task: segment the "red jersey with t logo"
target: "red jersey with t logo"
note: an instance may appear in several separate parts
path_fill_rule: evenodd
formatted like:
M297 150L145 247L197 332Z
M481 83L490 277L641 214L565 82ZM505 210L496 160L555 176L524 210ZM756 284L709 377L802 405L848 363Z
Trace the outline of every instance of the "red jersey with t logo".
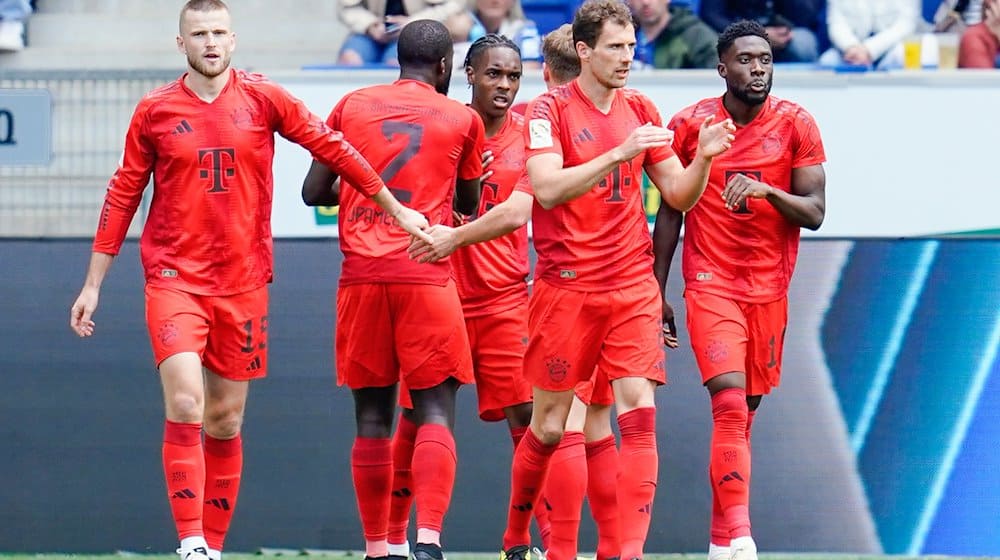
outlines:
M139 103L131 119L120 166L111 178L93 245L94 252L117 254L142 198L142 193L152 175L154 188L140 244L142 261L147 283L203 295L221 296L242 293L261 287L272 280L273 253L271 227L273 179L272 170L275 132L301 145L370 196L384 186L371 167L337 131L332 130L285 90L262 76L230 69L230 78L216 99L207 103L185 86L183 78L148 93Z
M485 132L481 118L470 108L437 92L433 86L420 81L405 79L390 84L367 87L348 94L341 99L328 118L328 125L340 131L370 161L397 199L426 216L431 224L452 224L452 211L457 179L470 180L482 176L482 155ZM407 252L411 237L373 202L350 189L341 189L339 218L340 246L344 256L340 285L360 283L420 283L445 285L452 276L449 258L432 264L419 263L410 259Z
M636 284L652 274L652 245L641 197L643 166L657 163L673 156L669 145L661 148L647 150L631 160L620 165L582 196L548 210L535 203L532 220L535 247L538 255L536 277L563 288L584 291L602 291ZM634 129L646 123L663 126L658 111L649 99L635 90L616 89L609 113L603 114L583 92L575 80L541 95L530 103L527 111L525 133L527 158L543 153L557 153L563 156L563 167L572 167L585 163L623 143Z
M751 303L764 303L780 299L786 295L797 257L801 227L788 222L766 199L749 199L736 210L726 209L721 194L731 176L738 173L790 193L792 169L824 163L825 155L820 133L812 116L797 104L770 96L752 122L736 130L734 143L728 151L714 158L706 192L686 215L683 249L683 272L686 290L702 291ZM707 116L715 115L715 123L730 117L720 98L708 98L679 112L667 127L675 130L674 149L685 166L693 159L697 148L700 125Z
M465 317L469 318L497 313L513 308L527 300L526 278L529 272L527 227L524 226L509 234L487 242L473 244L459 249L453 254L452 261ZM523 132L524 120L522 116L509 111L499 131L485 142L485 149L492 152L494 159L489 168L494 173L483 182L477 218L510 196L524 171L524 145Z

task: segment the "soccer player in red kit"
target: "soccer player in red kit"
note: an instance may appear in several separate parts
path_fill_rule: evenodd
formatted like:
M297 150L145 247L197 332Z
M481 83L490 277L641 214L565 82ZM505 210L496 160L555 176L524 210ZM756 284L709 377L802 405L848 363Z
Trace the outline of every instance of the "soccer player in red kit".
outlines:
M356 407L357 433L350 461L368 558L389 556L387 537L393 469L390 438L400 380L409 390L417 426L413 452L412 479L417 511L417 541L413 556L420 560L442 559L440 530L452 495L456 464L455 444L452 432L456 391L460 384L472 381L472 365L461 305L449 262L417 263L407 257L410 236L393 228L385 216L353 189L340 190L340 246L345 256L337 295L336 364L338 383L351 387ZM341 131L374 166L395 195L426 215L432 223L451 223L453 210L473 214L478 206L484 136L483 122L473 110L445 96L451 76L453 46L445 25L431 20L417 20L405 25L398 38L399 79L393 83L360 89L343 97L330 114L327 124ZM322 162L314 162L305 182L331 186L335 177Z
M626 6L614 0L591 0L579 7L573 22L573 38L581 65L580 78L547 92L530 102L526 115L526 168L537 199L532 218L537 261L534 289L529 306L529 340L524 373L534 386L534 406L530 426L515 454L512 472L512 493L501 558L519 560L528 556L528 518L534 507L552 455L561 440L576 384L601 369L612 383L622 441L617 490L622 559L640 558L648 528L657 474L654 387L665 382L664 357L661 345L661 294L652 273L652 249L641 201L641 175L644 168L668 204L685 211L697 201L705 186L712 158L728 148L732 126L728 121L702 123L697 158L685 169L668 146L673 134L663 128L654 103L637 91L625 89L636 41L631 15Z
M530 193L515 191L515 185L523 173L524 144L522 116L511 112L510 108L519 90L522 68L519 47L509 39L499 34L488 34L474 41L467 52L464 67L472 93L471 106L485 123L487 170L483 176L479 207L471 217L463 217L464 226L455 228L439 223L426 231L435 242L429 244L417 241L409 248L411 257L421 262L434 262L451 255L471 347L480 419L493 422L506 419L515 448L527 428L531 413L531 386L523 377L522 369L527 327L528 279L529 274L527 224L533 199ZM408 489L413 430L409 412L405 410L393 438L395 476L389 538L390 556L406 556L406 527L409 516L410 493ZM535 510L542 541L548 541L549 528L545 508Z
M351 179L361 196L373 197L409 231L418 235L427 222L421 215L400 205L370 166L349 143L284 90L262 76L228 68L235 41L227 6L219 0L191 0L181 9L177 47L187 57L188 71L181 78L147 94L136 107L127 134L122 162L109 183L85 283L71 310L70 325L79 336L92 336L100 288L152 176L155 187L140 244L145 277L146 320L163 388L166 418L163 439L163 465L168 495L179 539L181 560L219 559L237 499L243 458L240 431L250 379L263 377L267 370L268 285L272 279L272 242L270 219L273 184L272 165L275 132L307 148L318 158Z
M825 216L825 152L815 120L799 105L769 95L772 82L772 50L765 29L756 22L739 21L726 28L718 39L719 73L727 85L723 96L705 99L679 112L669 124L675 132L673 148L684 163L696 158L698 126L707 117L732 120L738 128L731 149L714 160L705 194L687 213L682 263L688 324L692 347L712 403L713 433L710 456L710 478L713 502L710 560L757 560L756 546L752 538L749 511L751 460L750 434L753 416L762 399L780 382L782 348L787 320L787 293L798 250L800 228L818 229ZM674 219L671 232L675 241L680 222ZM661 259L669 264L675 242Z

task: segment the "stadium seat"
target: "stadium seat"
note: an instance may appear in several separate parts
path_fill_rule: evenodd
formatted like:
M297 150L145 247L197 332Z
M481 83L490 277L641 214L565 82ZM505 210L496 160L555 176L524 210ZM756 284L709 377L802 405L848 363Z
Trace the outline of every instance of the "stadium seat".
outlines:
M557 28L564 23L568 23L572 21L576 10L582 2L575 0L571 1L559 0L522 0L522 6L528 19L533 20L538 28L539 34L543 35Z

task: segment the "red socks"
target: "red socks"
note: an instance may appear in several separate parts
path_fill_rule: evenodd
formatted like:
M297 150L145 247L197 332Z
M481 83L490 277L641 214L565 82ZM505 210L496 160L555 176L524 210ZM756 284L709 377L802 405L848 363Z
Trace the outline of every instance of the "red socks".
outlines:
M648 531L658 472L658 460L655 429L655 407L643 407L617 416L621 438L620 463L618 486L618 500L621 536L621 559L641 558L643 554L642 550Z
M416 499L418 529L429 529L437 532L441 531L443 520L450 504L454 484L457 461L455 441L448 427L436 424L424 424L418 428L413 452L412 469L413 488Z
M567 431L550 459L549 474L545 481L545 498L552 508L549 517L551 525L550 545L546 550L546 558L553 560L574 560L576 556L581 513L587 485L587 464L583 433L578 431ZM538 509L542 509L545 505L538 502Z
M202 425L172 422L167 420L164 428L162 458L168 498L179 539L203 535L202 515L205 490L205 460L201 439Z
M745 389L732 388L720 391L712 397L713 429L710 457L710 476L714 498L723 514L730 538L750 536L749 501L749 488L751 469L751 459L747 436L749 425ZM724 528L716 528L713 520L713 536Z
M544 445L529 428L514 453L512 472L510 508L508 512L507 524L502 545L505 550L515 546L530 545L530 537L529 528L532 511L538 500L541 488L545 481L549 461L558 444Z
M390 439L386 438L365 438L357 437L352 448L351 457L352 473L361 523L366 541L380 541L387 539L390 490L393 477L393 469Z
M233 439L220 440L205 434L204 443L204 452L206 475L203 521L204 535L209 548L221 551L227 534L236 504L240 485L243 459L241 435L237 434Z
M596 525L598 538L596 556L596 560L606 560L619 555L620 543L619 536L620 532L617 501L617 476L608 476L608 473L617 473L619 469L618 451L615 438L612 434L604 439L585 443L588 478L587 485L587 497L592 515Z
M407 530L413 498L412 473L411 469L414 448L417 432L417 425L401 414L392 441L391 448L393 467L393 477L391 503L389 515L388 538L388 543L401 545L407 543Z
M543 491L538 500L537 507L533 508L533 513L542 543L543 550L549 550L551 542L551 536L550 507L544 496L544 483L543 485ZM513 445L515 452L528 427L510 428Z

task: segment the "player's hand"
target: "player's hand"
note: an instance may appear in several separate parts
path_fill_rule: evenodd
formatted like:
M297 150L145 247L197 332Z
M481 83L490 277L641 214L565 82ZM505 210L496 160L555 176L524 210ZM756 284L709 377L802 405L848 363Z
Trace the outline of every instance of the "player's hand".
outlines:
M96 288L85 286L71 308L70 326L79 337L88 337L94 334L95 324L91 317L97 308L99 297L99 292Z
M723 153L732 147L732 143L735 139L736 128L731 119L726 119L718 123L713 123L714 115L711 115L702 122L699 132L699 139L698 154L706 158L712 158Z
M731 210L735 210L741 206L747 198L765 198L775 190L769 185L755 180L741 173L735 173L729 180L723 190L721 195L727 209Z
M644 151L648 149L669 145L673 140L674 133L671 130L647 123L634 129L625 141L617 147L616 160L622 162L628 161L634 158Z
M401 205L401 209L394 217L401 228L415 238L422 239L431 242L431 237L424 232L429 226L429 222L425 216L419 212L411 208Z
M494 170L486 168L495 160L493 153L489 150L485 150L482 155L482 165L484 172L480 177L480 181L486 181L489 177L493 175Z
M662 319L663 342L667 347L672 349L678 347L678 334L675 322L674 311L671 305L664 298L663 302Z
M431 240L414 239L407 250L411 260L415 260L421 263L430 263L438 261L448 256L458 249L458 242L455 229L444 225L434 225L426 231Z

